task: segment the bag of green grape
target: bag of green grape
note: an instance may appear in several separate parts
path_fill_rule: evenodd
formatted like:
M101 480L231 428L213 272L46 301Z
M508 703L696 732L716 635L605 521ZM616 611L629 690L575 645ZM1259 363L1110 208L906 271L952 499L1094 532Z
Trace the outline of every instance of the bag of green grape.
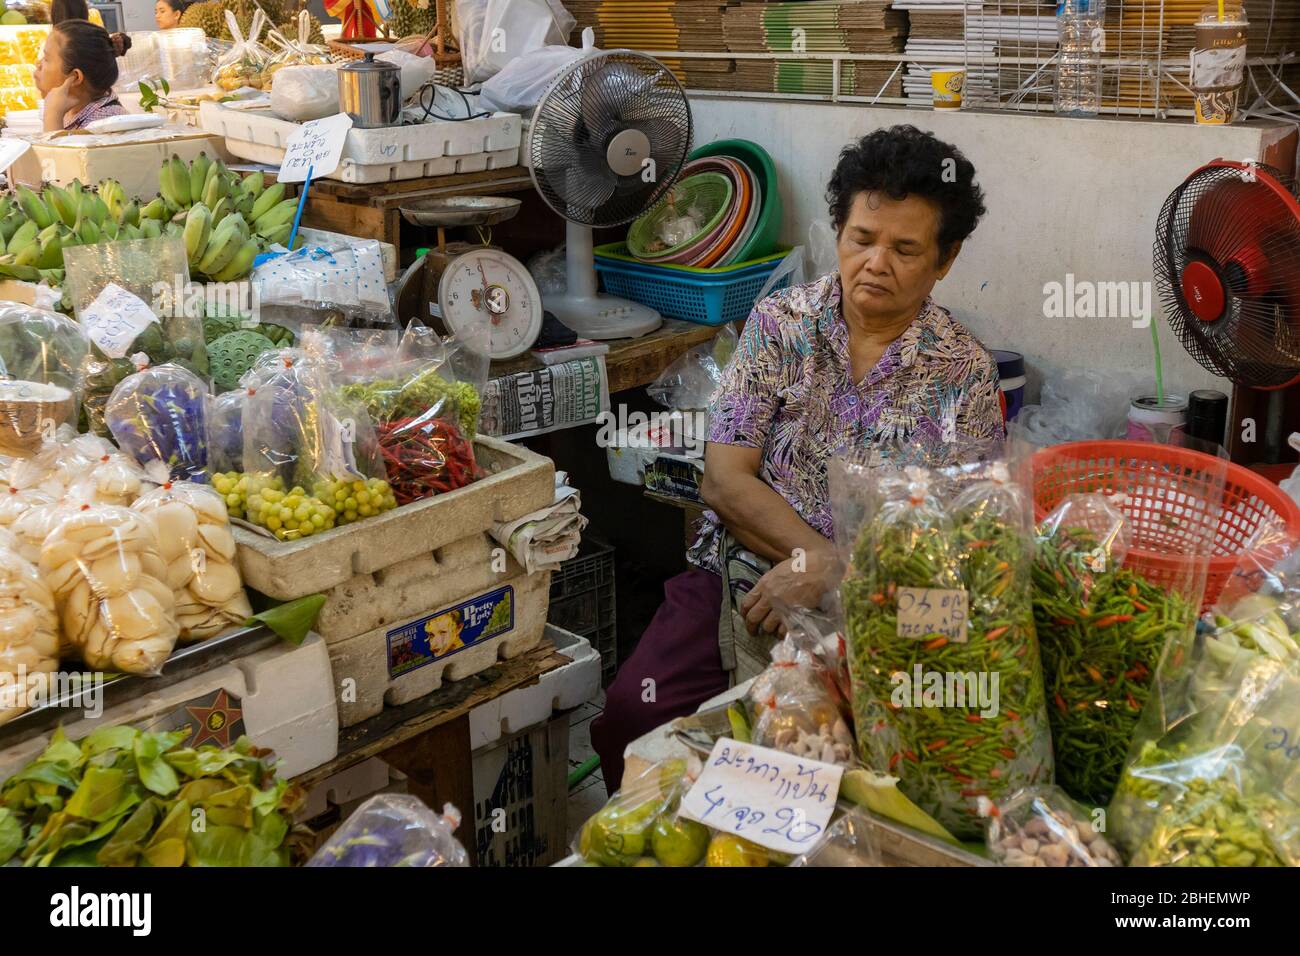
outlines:
M255 382L250 378L243 416L244 443L243 462L246 483L245 518L283 540L294 540L384 512L396 506L368 414L362 404L346 401L336 390L327 364L299 351L286 350L262 369Z

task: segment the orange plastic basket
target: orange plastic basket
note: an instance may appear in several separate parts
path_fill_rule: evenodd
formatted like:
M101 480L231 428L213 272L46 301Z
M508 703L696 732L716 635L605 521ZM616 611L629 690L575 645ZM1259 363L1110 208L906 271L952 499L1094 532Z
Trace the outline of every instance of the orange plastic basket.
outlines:
M1066 443L1041 450L1033 455L1033 480L1036 520L1041 521L1071 493L1124 494L1128 501L1120 506L1130 522L1130 547L1125 564L1157 586L1184 589L1192 575L1209 560L1202 610L1211 606L1241 560L1270 531L1300 535L1300 507L1275 484L1245 468L1186 448L1154 443L1115 440Z

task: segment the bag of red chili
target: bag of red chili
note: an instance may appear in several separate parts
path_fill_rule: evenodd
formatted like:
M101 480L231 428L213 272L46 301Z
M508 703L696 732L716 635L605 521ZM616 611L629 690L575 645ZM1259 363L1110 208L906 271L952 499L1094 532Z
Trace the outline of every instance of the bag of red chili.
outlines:
M395 362L375 378L342 386L343 398L364 406L369 413L394 495L400 505L463 487L480 477L473 446L481 402L478 390L471 383L448 378L449 367L445 361L416 359Z

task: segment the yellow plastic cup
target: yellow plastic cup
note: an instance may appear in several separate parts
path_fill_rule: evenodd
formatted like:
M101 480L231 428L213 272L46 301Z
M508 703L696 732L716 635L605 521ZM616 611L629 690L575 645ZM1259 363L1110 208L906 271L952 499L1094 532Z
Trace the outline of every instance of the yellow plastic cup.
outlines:
M936 70L931 72L931 80L933 95L933 105L935 109L961 109L965 75L964 70L960 69L952 70Z

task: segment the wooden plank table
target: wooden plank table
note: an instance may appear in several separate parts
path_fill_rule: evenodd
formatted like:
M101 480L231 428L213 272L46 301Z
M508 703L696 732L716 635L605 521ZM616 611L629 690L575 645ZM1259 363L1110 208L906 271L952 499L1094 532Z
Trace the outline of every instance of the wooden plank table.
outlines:
M496 170L368 184L348 183L327 179L313 180L302 224L346 234L382 240L402 249L400 237L403 222L399 207L414 200L459 195L498 195L529 191L533 188L530 174L524 166L513 166Z
M611 394L648 385L670 364L692 347L711 340L720 328L666 318L663 325L657 330L639 338L612 340L606 362L609 390ZM543 363L528 352L518 358L491 363L490 376L496 378L524 371L530 371L545 367Z
M457 806L463 817L458 834L474 866L477 854L474 826L474 801L469 714L476 707L516 689L535 684L542 675L572 661L560 654L548 639L531 650L463 680L447 682L436 691L403 705L386 708L381 714L340 732L338 755L330 762L293 779L308 790L335 774L372 757L379 757L409 778L409 791L437 812L447 801Z

